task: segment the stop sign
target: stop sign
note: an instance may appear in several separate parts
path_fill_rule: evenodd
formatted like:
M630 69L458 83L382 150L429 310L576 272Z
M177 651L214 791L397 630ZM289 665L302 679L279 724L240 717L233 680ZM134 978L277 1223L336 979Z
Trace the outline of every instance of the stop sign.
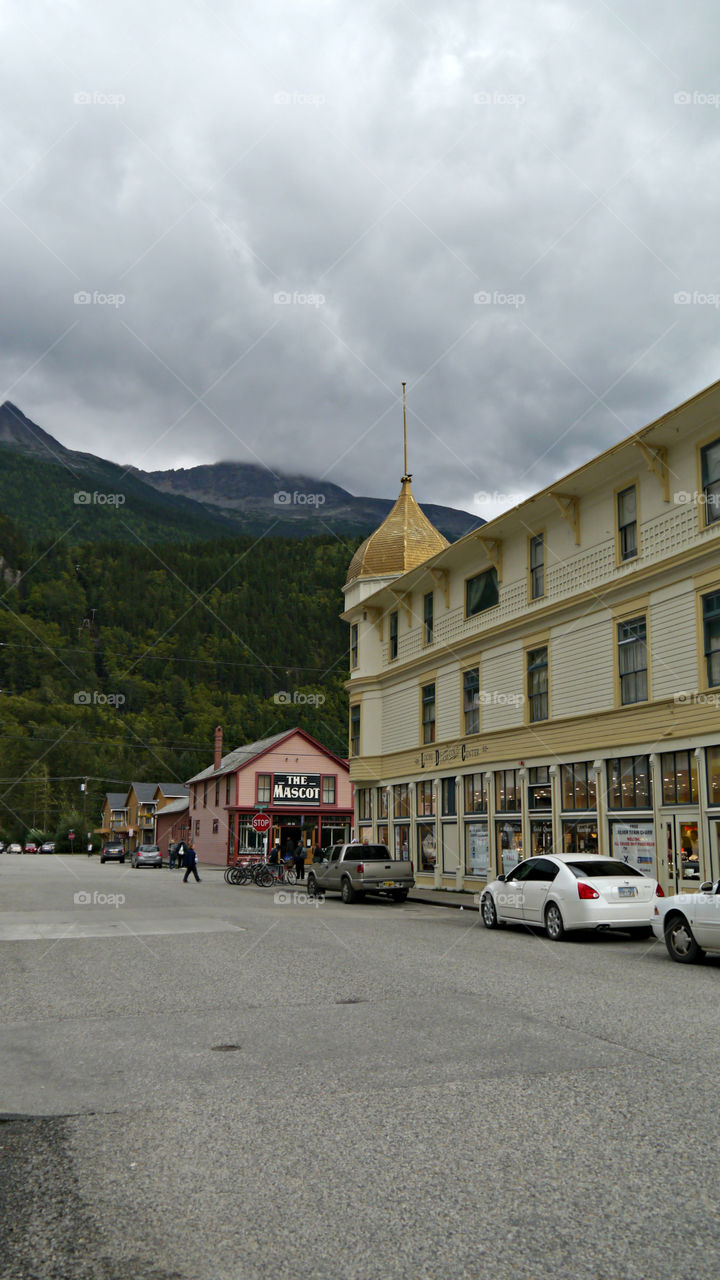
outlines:
M257 813L252 817L251 824L254 830L261 833L267 832L270 828L272 824L272 820L269 814L262 813Z

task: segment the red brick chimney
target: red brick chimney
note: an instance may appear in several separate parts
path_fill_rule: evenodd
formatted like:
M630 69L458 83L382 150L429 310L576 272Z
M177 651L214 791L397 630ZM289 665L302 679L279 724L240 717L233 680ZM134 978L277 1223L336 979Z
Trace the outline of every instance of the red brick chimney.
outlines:
M217 770L220 768L222 758L223 736L223 730L221 726L217 726L214 735L214 769Z

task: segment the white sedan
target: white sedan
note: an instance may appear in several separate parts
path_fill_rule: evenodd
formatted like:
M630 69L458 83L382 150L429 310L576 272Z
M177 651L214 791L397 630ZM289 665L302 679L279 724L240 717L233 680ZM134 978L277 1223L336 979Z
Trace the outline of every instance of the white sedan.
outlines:
M664 940L670 957L680 963L693 963L702 959L706 950L720 952L720 881L702 883L698 892L674 895L655 905L651 923L654 934L660 940Z
M664 892L655 880L619 860L595 854L554 854L525 859L510 872L487 885L481 896L480 909L484 925L491 930L502 923L521 923L544 927L550 940L559 941L568 930L588 929L620 929L639 937L648 937L651 931L653 906Z

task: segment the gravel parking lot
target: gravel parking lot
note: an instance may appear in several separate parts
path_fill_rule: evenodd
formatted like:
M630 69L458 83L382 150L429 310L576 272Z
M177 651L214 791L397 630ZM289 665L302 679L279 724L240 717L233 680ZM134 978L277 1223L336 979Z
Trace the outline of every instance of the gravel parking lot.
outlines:
M302 895L226 886L216 870L184 886L179 874L71 858L0 859L0 946L3 980L0 1076L3 1091L1 1229L7 1241L0 1276L21 1280L50 1277L110 1280L264 1280L269 1276L308 1280L439 1280L448 1276L521 1280L713 1277L717 1274L717 1121L720 960L692 969L671 964L661 944L587 934L556 945L518 929L487 933L475 914L410 903L312 904Z

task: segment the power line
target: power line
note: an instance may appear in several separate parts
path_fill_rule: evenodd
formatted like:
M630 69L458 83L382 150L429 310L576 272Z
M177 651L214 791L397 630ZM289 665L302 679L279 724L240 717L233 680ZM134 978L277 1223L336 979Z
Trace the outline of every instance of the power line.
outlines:
M196 658L186 658L149 652L136 659L130 652L122 653L105 649L70 646L52 646L51 652L68 654L73 653L83 654L89 657L102 656L117 658L123 662L155 661L164 663L171 662L183 664L198 664L236 668L267 670L282 672L317 671L327 672L327 663L319 666L299 666L289 661L282 663L262 663L240 662L218 659L206 656L200 656ZM47 646L23 644L12 641L0 641L0 648L12 648L47 653Z

